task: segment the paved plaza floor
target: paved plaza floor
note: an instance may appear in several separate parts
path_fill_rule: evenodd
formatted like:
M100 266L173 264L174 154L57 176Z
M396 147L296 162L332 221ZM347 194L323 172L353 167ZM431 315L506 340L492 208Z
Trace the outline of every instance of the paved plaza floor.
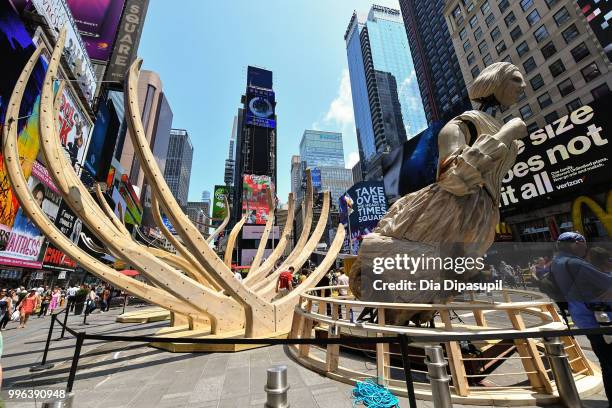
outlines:
M353 407L350 396L352 387L329 379L306 369L291 360L285 348L281 346L266 347L234 354L218 353L172 353L155 349L139 343L91 341L85 343L75 382L73 407L82 408L157 407L161 408L204 407L228 408L247 407L263 407L265 400L264 386L266 379L266 368L276 364L287 364L290 387L289 397L292 408L336 408ZM25 329L16 329L16 323L11 322L4 334L4 354L1 359L4 372L3 390L24 389L65 388L75 343L74 337L52 342L47 361L56 365L52 369L41 373L29 373L29 367L40 363L51 317L39 319L34 317ZM77 330L92 333L120 335L151 335L169 322L142 324L123 324L114 322L121 309L115 309L105 314L95 313L88 318L89 326L82 325L82 316L69 316L69 326ZM584 402L587 407L602 408L608 405L601 393ZM41 407L41 402L7 402L6 407L25 408ZM419 401L419 407L432 407L432 403ZM400 408L408 407L407 399L400 399ZM593 353L586 348L587 356L592 359ZM58 328L53 338L60 337Z

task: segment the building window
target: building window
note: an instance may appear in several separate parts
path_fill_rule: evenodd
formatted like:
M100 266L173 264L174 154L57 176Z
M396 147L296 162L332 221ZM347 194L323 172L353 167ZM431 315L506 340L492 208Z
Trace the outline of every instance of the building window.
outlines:
M521 7L523 11L527 11L533 4L533 0L521 0L520 3Z
M509 6L509 1L507 0L501 0L498 5L500 12L501 13L503 14Z
M563 97L569 94L575 90L575 88L571 80L571 78L568 78L557 85L558 88L560 93Z
M551 9L557 4L559 0L545 0L546 3L549 9Z
M475 30L474 35L476 41L477 41L482 37L483 33L481 28L479 27Z
M552 123L559 118L559 116L556 110L555 110L550 113L544 116L545 123L548 124Z
M483 62L485 67L493 63L493 60L490 54L487 54L487 55L483 57Z
M467 59L468 65L472 65L475 61L476 60L473 52L471 52L467 57Z
M529 26L533 26L535 24L539 21L540 21L540 16L537 9L535 9L527 15L526 19L529 25Z
M608 83L604 83L599 86L591 90L591 94L592 94L594 99L596 100L604 97L610 93L610 90L607 84Z
M506 46L503 40L496 45L496 50L498 54L499 55L506 50Z
M520 57L521 57L529 51L529 48L526 42L524 41L516 47L516 50L519 56Z
M510 12L504 19L505 23L508 28L516 21L516 18L513 12Z
M510 31L510 35L513 41L516 41L522 34L522 32L520 26L516 26L515 28Z
M466 0L468 1L464 1L464 4L468 3L467 4L467 13L469 13L473 10L474 6L474 2L471 0Z
M598 77L601 73L596 63L594 62L593 62L582 69L581 72L586 82L589 82L594 79Z
M478 46L479 52L480 50L481 55L487 52L488 48L488 45L486 41L482 41Z
M527 133L530 134L539 129L537 122L530 123L532 124L527 125Z
M578 37L580 33L579 32L577 28L573 23L572 25L562 32L562 36L563 36L566 43L567 44L571 43L574 39Z
M562 63L561 59L559 59L553 63L549 66L549 69L554 78L565 72L565 68L563 63Z
M571 50L571 53L576 63L582 60L587 57L590 53L589 49L588 48L584 42L579 45Z
M576 98L568 103L566 105L568 112L569 113L581 107L582 105L580 98Z
M523 64L523 68L524 68L526 74L530 73L532 71L537 68L537 65L533 57L529 57Z
M543 78L542 78L541 74L538 74L531 79L530 78L530 83L531 85L533 90L535 91L542 87L544 84Z
M469 21L470 27L473 28L477 25L478 19L477 21L477 17L475 14Z
M517 101L521 101L525 99L526 99L527 96L524 90L518 95L517 100Z
M519 111L523 119L524 121L534 115L529 104L526 104L519 109Z
M491 12L485 19L485 23L488 28L490 28L493 23L495 22L495 18L493 14Z
M465 40L467 36L467 30L465 27L460 31L459 36L461 40Z
M557 25L560 26L566 22L570 19L570 15L568 11L565 7L563 7L556 13L555 13L553 17Z
M539 105L541 109L544 109L552 104L552 100L548 92L547 92L543 94L539 96L538 96L537 100Z
M466 51L470 49L471 48L471 44L469 40L466 40L463 45L464 51Z
M489 4L489 1L487 0L481 5L480 9L483 15L484 16L491 11L491 8Z
M473 76L474 80L478 75L480 72L480 70L478 66L476 66L471 69L472 78Z
M503 58L502 57L501 62L504 62L513 63L512 59L510 55L505 55L507 56Z
M508 116L507 116L503 118L503 122L506 123L510 121L510 120L514 118L510 115Z
M549 34L544 24L534 31L534 36L536 40L538 43L544 40L549 37Z
M542 55L543 55L546 60L557 52L556 48L553 42L552 41L544 45L541 49Z
M492 39L494 42L498 40L501 35L501 31L500 31L499 27L495 27L491 32L490 35Z

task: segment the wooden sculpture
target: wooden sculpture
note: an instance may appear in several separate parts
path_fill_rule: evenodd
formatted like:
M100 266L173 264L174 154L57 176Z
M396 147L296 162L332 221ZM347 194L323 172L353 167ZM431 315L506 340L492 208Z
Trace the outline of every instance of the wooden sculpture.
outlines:
M131 137L142 166L151 187L154 219L164 234L177 249L177 254L146 246L134 241L126 228L106 203L99 185L95 187L95 198L81 182L63 151L58 135L56 121L60 97L54 97L54 87L66 36L65 29L61 31L49 62L41 93L40 124L41 152L49 173L67 204L103 244L104 250L135 268L154 285L147 285L123 275L86 254L60 232L35 203L24 179L16 143L17 118L24 88L41 52L40 48L33 54L16 84L7 112L3 149L11 182L24 211L50 240L55 245L87 270L115 286L173 313L175 322L186 322L186 336L195 333L199 335L265 337L286 335L290 330L293 309L303 291L313 287L335 261L344 239L344 229L340 226L328 253L323 262L307 280L286 297L272 302L270 291L282 269L274 269L275 265L285 249L292 230L294 201L289 195L289 216L278 246L264 263L253 268L245 282L236 281L229 266L211 249L209 242L225 228L229 219L229 213L220 227L206 240L181 210L169 189L158 167L146 140L140 117L136 91L141 60L137 60L130 68L125 86L126 119ZM307 177L307 213L311 215L294 250L288 258L297 271L302 266L320 239L328 217L330 196L326 191L321 217L313 235L309 235L312 215L312 183ZM160 209L168 216L180 238L174 237L163 225ZM232 247L242 225L243 221L232 231L227 245ZM273 220L265 225L269 235ZM64 87L60 80L59 96ZM281 268L290 266L286 261Z
M369 267L374 257L393 257L397 254L406 254L410 257L482 257L493 242L496 226L499 220L500 181L514 163L518 149L517 140L527 135L526 126L521 119L515 118L505 124L484 111L474 110L466 112L450 121L440 132L438 141L440 157L436 182L416 192L404 196L393 205L374 231L363 239L357 260L351 270L351 290L360 299L362 290L362 273L373 272L362 270L362 266ZM509 63L501 62L492 64L483 70L470 89L470 98L487 106L502 105L509 106L515 103L526 85L517 67ZM392 302L417 303L445 303L454 293L449 291L404 291L397 294ZM446 279L472 280L479 271L467 271L461 275L440 269L417 270L413 275L406 274L405 278L414 280L429 279L439 280ZM417 322L427 322L431 317L432 313L422 313L415 315L412 310L388 316L388 323L405 324L411 319Z

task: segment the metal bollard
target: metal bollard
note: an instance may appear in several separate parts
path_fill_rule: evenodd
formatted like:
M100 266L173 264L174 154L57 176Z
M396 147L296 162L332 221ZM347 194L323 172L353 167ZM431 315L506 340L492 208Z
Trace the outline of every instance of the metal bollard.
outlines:
M265 404L265 408L289 408L290 406L288 402L287 393L289 386L287 380L287 365L279 365L267 369L267 383L264 389L267 394L267 399Z
M569 408L582 407L579 394L576 387L573 376L567 357L565 350L564 345L557 336L552 338L544 339L545 348L552 370L560 397L564 405Z
M72 407L73 399L74 395L70 393L65 398L58 400L50 401L46 401L42 403L41 407L44 408L70 408Z
M431 385L433 402L435 408L452 408L450 389L450 377L447 372L447 363L444 358L444 354L441 346L425 346L425 353L426 355L425 362L428 368L428 377Z

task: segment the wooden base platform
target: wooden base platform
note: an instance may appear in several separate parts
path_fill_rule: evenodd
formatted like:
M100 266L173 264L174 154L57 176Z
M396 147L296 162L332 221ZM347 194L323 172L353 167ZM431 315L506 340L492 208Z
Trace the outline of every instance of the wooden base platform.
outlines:
M236 352L258 348L268 346L265 344L258 345L256 344L251 345L229 344L208 344L165 342L154 342L149 344L152 347L172 352L182 353L201 352ZM157 332L156 337L202 338L217 339L230 339L232 338L239 339L244 337L244 331L230 332L218 335L214 335L210 334L210 327L205 327L195 330L190 330L187 325L164 328ZM274 333L268 337L272 339L286 338L289 333Z
M171 315L169 311L160 307L152 307L150 308L145 308L135 311L127 312L117 316L116 321L120 323L149 323L161 321L170 320Z

